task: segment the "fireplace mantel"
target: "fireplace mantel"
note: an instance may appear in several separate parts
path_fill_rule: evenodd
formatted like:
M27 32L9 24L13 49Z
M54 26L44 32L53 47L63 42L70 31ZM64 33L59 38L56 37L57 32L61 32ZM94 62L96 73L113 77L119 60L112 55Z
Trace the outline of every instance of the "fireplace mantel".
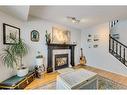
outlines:
M76 44L62 44L50 43L51 44L47 44L47 46L50 46L54 48L59 47L69 47L76 46Z
M47 44L48 50L47 64L47 71L48 73L53 71L53 65L52 67L53 63L52 61L54 60L52 60L53 56L53 50L56 49L70 49L70 64L73 66L75 66L74 57L74 52L76 44L61 44L49 43L51 44Z

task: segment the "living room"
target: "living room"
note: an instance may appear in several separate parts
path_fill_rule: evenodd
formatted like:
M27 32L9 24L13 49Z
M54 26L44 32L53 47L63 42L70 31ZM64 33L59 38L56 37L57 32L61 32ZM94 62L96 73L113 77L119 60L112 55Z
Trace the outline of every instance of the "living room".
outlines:
M84 67L92 76L93 74L95 78L95 74L105 77L106 82L110 80L110 84L112 83L113 85L108 85L108 87L101 85L100 89L126 89L127 87L125 84L127 81L126 76L127 78L126 59L126 34L127 26L126 28L127 20L127 12L126 14L127 6L0 6L0 23L1 27L0 38L1 38L0 43L0 49L1 55L7 52L3 51L8 48L12 48L14 46L18 46L13 41L8 40L8 33L11 37L11 31L16 31L16 36L19 40L21 38L27 47L27 52L21 55L21 60L17 63L24 63L20 65L27 68L28 71L35 71L37 75L31 74L29 75L32 76L32 80L27 80L29 85L23 86L20 88L18 83L14 84L17 85L12 87L2 84L6 82L4 81L11 83L9 79L14 76L17 76L17 68L18 68L17 64L7 64L11 61L0 59L0 70L1 68L0 76L1 88L11 89L15 89L18 84L19 89L62 89L60 84L57 87L57 78L61 75L68 72L69 74L75 72L74 76L75 75L84 73ZM25 81L27 74L20 77L21 73L19 73L20 79L24 79L22 80ZM83 89L98 89L95 85L90 88L80 88ZM43 66L35 68L40 61ZM41 74L34 69L40 69L42 70ZM81 89L76 86L68 89ZM56 59L62 59L59 65ZM86 82L87 78L83 81L82 79L81 81ZM120 57L120 59L118 58L117 53ZM84 60L81 60L83 56ZM112 35L111 37L108 35ZM116 52L114 55L114 51Z

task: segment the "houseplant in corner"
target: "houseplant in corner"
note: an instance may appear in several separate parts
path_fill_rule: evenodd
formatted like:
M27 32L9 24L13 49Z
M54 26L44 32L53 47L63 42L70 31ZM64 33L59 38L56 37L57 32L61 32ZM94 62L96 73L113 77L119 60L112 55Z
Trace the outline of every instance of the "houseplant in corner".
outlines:
M26 44L24 43L22 39L17 40L12 34L10 37L14 42L16 44L12 45L8 45L3 51L4 52L1 57L2 57L3 62L7 67L14 68L16 65L17 71L17 75L20 77L25 76L28 72L28 68L24 66L23 61L22 63L22 59L28 52L28 48Z

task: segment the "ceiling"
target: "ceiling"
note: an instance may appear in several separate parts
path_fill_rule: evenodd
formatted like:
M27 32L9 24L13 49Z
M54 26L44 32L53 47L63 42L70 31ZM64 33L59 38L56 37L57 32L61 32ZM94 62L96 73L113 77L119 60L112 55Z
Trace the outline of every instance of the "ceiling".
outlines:
M6 12L5 13L17 18L25 21L28 19L29 11L29 6L0 6L0 11Z
M93 26L94 25L110 21L116 19L127 19L127 6L0 6L0 10L18 18L22 19L23 20L28 20L28 19L30 16L39 18L54 22L66 25L79 29L81 29ZM77 24L75 24L66 19L67 16L74 17L81 20L81 22Z

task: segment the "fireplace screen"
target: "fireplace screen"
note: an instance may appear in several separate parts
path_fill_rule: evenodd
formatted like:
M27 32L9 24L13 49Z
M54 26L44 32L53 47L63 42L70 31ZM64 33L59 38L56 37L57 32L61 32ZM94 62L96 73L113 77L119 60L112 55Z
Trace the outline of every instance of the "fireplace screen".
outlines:
M68 54L56 54L55 57L55 70L57 70L63 68L68 67Z

